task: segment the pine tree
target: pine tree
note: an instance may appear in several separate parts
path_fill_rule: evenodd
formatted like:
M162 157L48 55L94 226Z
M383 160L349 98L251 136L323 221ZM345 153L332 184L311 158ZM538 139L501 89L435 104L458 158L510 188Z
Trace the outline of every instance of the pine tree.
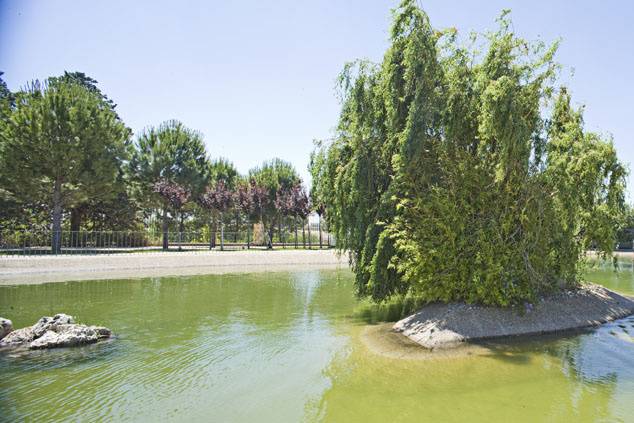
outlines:
M108 192L116 181L120 164L126 157L126 144L130 133L110 108L104 106L103 98L75 82L51 80L44 83L36 81L15 95L15 105L7 119L3 120L0 132L2 153L0 157L2 170L2 185L21 201L30 202L44 201L50 205L51 214L52 252L57 254L61 248L62 217L66 209L88 193L97 191Z

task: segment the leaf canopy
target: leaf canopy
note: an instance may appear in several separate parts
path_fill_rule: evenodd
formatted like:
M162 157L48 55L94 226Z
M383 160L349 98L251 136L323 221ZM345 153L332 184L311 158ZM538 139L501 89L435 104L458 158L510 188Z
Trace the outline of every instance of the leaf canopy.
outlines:
M593 245L610 255L624 202L625 171L610 140L584 130L581 110L575 110L565 87L556 87L558 65L554 60L557 44L531 43L514 35L507 10L498 19L499 29L480 38L482 53L472 45L461 45L456 30L434 31L426 14L411 0L405 0L394 12L391 43L380 65L359 61L346 65L340 77L342 106L336 138L327 146L318 146L312 157L313 190L326 205L328 222L341 249L350 252L358 294L382 301L394 295L411 295L429 301L463 301L505 306L535 299L538 294L576 285L583 253Z

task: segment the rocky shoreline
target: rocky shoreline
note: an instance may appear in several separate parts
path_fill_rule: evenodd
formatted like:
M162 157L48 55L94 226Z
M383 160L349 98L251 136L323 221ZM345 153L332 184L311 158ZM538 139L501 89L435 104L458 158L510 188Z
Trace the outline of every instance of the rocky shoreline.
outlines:
M579 289L567 291L542 298L535 304L523 307L505 308L489 307L459 303L442 304L438 303L428 304L417 312L393 324L393 330L400 333L429 350L457 347L465 342L507 337L552 333L595 326L634 314L634 301L601 286L593 284L584 284Z
M76 324L72 316L60 313L52 317L46 316L39 319L34 325L14 330L11 321L0 317L0 349L13 348L20 348L33 350L76 346L94 343L112 336L111 330L105 327Z

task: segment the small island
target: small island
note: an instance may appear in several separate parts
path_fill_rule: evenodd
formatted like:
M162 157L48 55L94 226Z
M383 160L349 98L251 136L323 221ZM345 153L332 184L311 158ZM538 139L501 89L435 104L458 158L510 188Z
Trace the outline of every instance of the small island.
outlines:
M349 253L358 295L379 303L404 300L425 305L419 312L400 321L393 328L429 349L462 341L523 334L538 334L594 325L634 313L631 300L598 286L581 284L587 251L595 250L601 259L609 259L616 244L616 234L623 218L626 168L618 159L612 140L584 129L583 108L575 108L569 88L558 83L557 42L549 45L520 38L513 29L507 10L501 13L498 30L475 37L473 43L463 43L456 29L433 29L427 14L412 1L404 1L394 12L390 43L382 62L355 61L346 66L340 76L343 103L336 137L329 143L318 144L311 157L314 196L326 211L326 219L339 248Z
M634 301L601 286L593 284L585 284L576 289L563 291L539 299L536 304L510 308L488 307L463 303L439 303L429 304L416 313L395 323L392 329L424 347L432 350L459 346L462 342L486 340L503 337L538 335L586 328L598 325L634 314Z

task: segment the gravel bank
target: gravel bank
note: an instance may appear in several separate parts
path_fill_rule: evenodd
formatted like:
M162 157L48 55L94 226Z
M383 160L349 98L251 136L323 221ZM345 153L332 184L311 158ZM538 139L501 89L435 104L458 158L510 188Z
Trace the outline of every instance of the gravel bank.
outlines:
M461 303L443 304L429 304L416 313L401 320L394 324L393 329L428 349L451 348L459 345L464 342L511 336L544 334L594 326L634 314L634 301L598 285L586 284L579 290L560 293L543 299L531 308L522 309L486 307Z
M276 250L270 251L250 250L248 251L230 251L147 253L125 253L109 255L61 256L46 256L24 257L12 256L0 257L0 285L23 284L31 284L77 280L112 279L205 274L244 273L267 271L279 271L332 268L348 268L347 255L338 256L334 250Z

